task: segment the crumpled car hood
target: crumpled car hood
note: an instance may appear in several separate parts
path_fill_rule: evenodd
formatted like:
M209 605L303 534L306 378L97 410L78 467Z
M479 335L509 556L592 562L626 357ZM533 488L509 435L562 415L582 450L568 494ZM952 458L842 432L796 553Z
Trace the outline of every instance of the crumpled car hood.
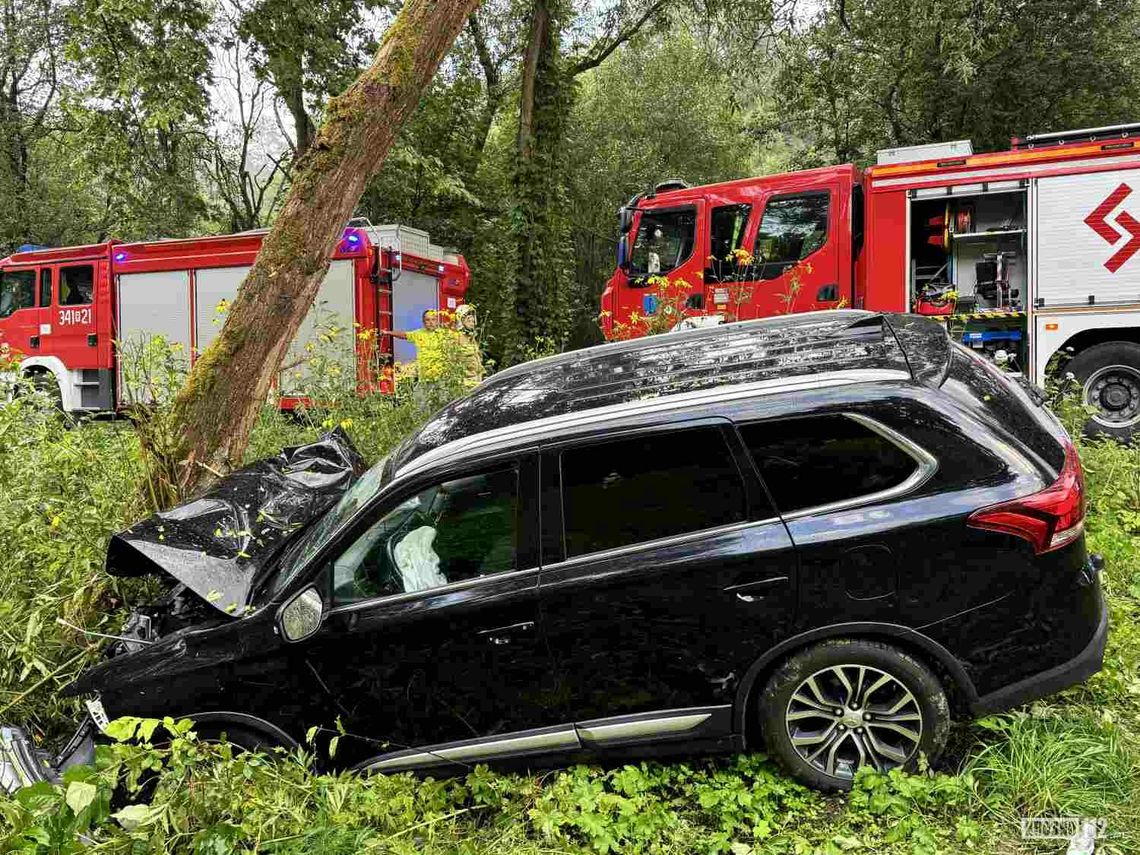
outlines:
M305 525L328 510L365 470L366 464L346 434L339 427L313 443L284 449L278 454L230 474L198 498L152 516L111 537L104 569L113 576L165 575L175 579L227 615L242 615L249 606L254 582L260 572Z

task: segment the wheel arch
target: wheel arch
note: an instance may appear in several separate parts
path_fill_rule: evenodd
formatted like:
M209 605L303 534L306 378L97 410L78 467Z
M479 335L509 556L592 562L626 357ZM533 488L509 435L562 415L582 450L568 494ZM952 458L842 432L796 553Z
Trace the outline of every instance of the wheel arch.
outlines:
M1091 326L1073 333L1058 344L1050 348L1047 353L1038 354L1038 365L1043 376L1064 376L1066 359L1053 367L1052 371L1046 371L1049 362L1058 354L1067 353L1070 359L1094 346L1114 342L1127 342L1140 344L1140 326Z
M272 743L290 750L300 747L300 743L280 727L265 719L247 713L219 710L221 711L207 711L178 716L178 718L187 718L193 721L196 729L201 725L205 725L212 729L223 729L227 726L237 727L254 733Z
M50 374L56 381L60 394L63 410L69 412L78 408L79 404L77 393L71 381L71 372L58 357L50 356L31 356L23 358L20 362L19 369L21 376L26 377Z
M753 663L745 673L738 686L733 705L733 731L743 736L745 745L750 748L749 715L757 695L763 688L771 674L792 655L819 642L836 639L866 640L887 643L916 657L934 671L947 694L953 714L966 714L979 697L974 684L962 665L944 646L918 631L901 625L875 622L851 622L812 629L793 636L776 645Z

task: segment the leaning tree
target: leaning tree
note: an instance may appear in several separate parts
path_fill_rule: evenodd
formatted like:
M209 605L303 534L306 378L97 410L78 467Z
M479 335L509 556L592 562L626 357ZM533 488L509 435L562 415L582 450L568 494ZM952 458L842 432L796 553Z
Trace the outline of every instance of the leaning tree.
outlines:
M174 401L169 421L171 441L165 448L150 448L172 489L170 499L191 495L240 462L252 428L290 344L315 299L335 247L367 182L380 169L400 130L416 106L478 0L407 0L384 38L373 62L345 92L329 101L323 123L294 170L292 184L277 221L266 236L256 260L229 310L220 334L198 360Z

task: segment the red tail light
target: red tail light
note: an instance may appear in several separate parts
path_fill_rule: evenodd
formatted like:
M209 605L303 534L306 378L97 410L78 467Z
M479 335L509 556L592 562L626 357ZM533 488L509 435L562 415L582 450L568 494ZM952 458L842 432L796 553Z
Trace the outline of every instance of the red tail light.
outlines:
M1079 537L1084 528L1085 498L1082 470L1076 448L1070 443L1066 449L1064 465L1056 481L1046 489L1025 497L979 510L969 517L967 523L971 527L1011 534L1029 541L1037 554L1048 552L1062 547Z

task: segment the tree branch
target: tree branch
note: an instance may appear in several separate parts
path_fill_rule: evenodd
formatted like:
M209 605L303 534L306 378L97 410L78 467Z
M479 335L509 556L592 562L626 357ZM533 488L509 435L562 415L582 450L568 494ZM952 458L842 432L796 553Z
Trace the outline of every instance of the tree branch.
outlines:
M619 32L610 42L600 49L595 45L585 56L571 68L571 76L576 76L598 66L603 62L619 47L627 42L641 30L645 24L663 10L669 0L658 0L647 9L640 18L623 31Z

